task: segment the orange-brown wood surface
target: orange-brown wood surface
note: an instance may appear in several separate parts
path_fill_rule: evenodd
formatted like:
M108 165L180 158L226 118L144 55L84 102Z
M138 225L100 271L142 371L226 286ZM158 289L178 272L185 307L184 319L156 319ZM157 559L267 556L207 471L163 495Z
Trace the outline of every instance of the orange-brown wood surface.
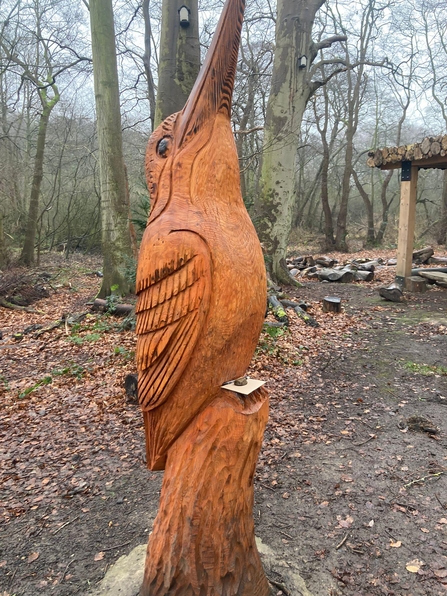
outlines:
M252 511L253 505L253 476L268 414L268 401L265 392L261 387L245 399L223 389L220 395L198 415L169 451L160 502L160 509L149 540L143 589L141 594L154 596L181 594L185 596L208 595L269 596L269 586L263 571L255 543Z
M269 587L261 567L254 540L252 513L254 468L267 416L266 394L262 390L244 398L220 388L223 383L244 375L254 352L264 318L266 303L266 281L262 251L240 193L238 158L230 123L231 101L244 6L243 0L227 0L207 57L184 109L163 122L149 139L145 166L151 197L151 212L140 250L137 274L137 336L138 393L145 423L148 467L155 470L166 468L160 510L149 546L142 595L267 596Z

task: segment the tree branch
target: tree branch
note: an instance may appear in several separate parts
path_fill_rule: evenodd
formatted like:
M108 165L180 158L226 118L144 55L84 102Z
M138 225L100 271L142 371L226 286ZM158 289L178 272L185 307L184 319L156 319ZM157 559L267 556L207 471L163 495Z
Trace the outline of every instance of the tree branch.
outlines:
M317 43L313 42L312 45L312 49L316 52L317 52L322 49L331 47L333 43L345 41L349 38L345 35L335 35L328 38L324 39Z

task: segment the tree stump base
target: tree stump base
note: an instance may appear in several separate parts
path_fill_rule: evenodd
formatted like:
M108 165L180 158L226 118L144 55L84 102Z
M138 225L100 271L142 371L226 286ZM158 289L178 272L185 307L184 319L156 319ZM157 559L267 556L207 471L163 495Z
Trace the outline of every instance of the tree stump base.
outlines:
M329 312L340 313L341 311L341 300L339 297L331 296L327 296L323 298L322 305L323 312Z
M409 292L416 293L422 293L427 291L427 285L426 280L419 276L411 276L406 279L406 288Z
M217 398L198 415L168 451L159 509L148 545L144 578L140 596L271 596L270 588L263 569L255 541L253 515L254 490L253 483L255 468L268 416L268 395L264 388L260 388L247 396L221 389Z

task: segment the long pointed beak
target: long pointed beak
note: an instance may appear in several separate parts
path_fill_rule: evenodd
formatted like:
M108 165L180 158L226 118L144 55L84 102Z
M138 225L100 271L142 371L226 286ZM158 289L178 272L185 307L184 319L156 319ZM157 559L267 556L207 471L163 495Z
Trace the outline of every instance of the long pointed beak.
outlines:
M190 136L195 135L207 123L213 120L218 113L225 114L230 121L232 97L245 5L245 0L227 0L222 13L210 47L191 93L180 116L179 147L181 147Z

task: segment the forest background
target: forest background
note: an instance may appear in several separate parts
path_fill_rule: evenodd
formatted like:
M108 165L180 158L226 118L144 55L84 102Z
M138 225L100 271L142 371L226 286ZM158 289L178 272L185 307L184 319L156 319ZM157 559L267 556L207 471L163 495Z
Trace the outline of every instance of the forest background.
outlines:
M439 0L329 0L279 0L278 6L268 0L248 0L233 102L233 125L240 161L242 195L262 241L271 277L280 278L287 245L297 236L320 235L323 249L347 250L364 245L395 245L400 173L367 168L367 152L372 148L407 144L447 132L447 13ZM0 268L21 250L21 260L27 265L38 262L41 252L57 248L69 256L74 250L104 251L100 169L92 57L93 8L97 1L72 3L67 0L2 0L0 7L0 90L1 106L0 161ZM178 0L119 0L113 3L125 184L125 194L138 235L143 231L150 203L144 173L144 151L153 126L174 109L180 109L212 37L222 5L220 1L201 0L199 6L188 3L189 27L171 27L181 18ZM420 173L417 201L417 240L445 244L447 231L447 177L438 169ZM173 32L183 35L193 50L178 49ZM162 39L162 13L171 20L170 35ZM163 91L163 75L179 85ZM125 255L132 275L132 253L129 242ZM35 234L29 238L30 222ZM167 98L176 96L172 107Z

